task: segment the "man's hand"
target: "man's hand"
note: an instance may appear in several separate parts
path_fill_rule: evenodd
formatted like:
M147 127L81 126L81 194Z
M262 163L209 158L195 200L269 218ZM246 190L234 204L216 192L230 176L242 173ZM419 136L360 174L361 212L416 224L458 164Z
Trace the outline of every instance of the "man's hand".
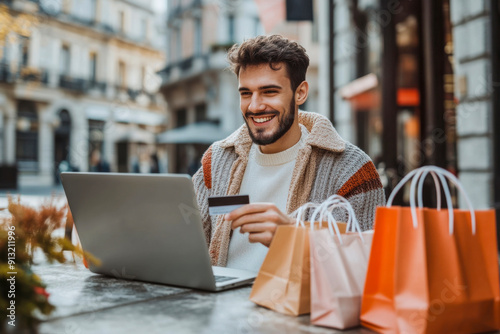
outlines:
M259 242L268 247L272 240L277 227L283 224L290 224L294 222L294 220L283 213L272 203L255 203L245 205L225 215L225 221L232 221L232 228L233 230L240 227L240 232L243 233L249 232L249 242L254 243Z

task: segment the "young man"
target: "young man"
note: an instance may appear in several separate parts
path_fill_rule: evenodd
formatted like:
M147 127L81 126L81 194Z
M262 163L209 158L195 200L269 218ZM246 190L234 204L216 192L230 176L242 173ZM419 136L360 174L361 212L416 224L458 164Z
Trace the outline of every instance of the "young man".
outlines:
M342 195L350 201L364 230L372 227L376 205L385 205L384 191L378 174L369 157L358 148L342 139L338 134L328 119L316 113L303 112L298 109L307 99L309 86L305 79L309 59L303 46L277 35L255 37L229 49L228 59L239 81L240 105L245 124L227 138L214 144L205 152L200 170L193 176L206 237L213 265L258 271L263 261L278 225L294 223L288 215L306 202L320 203L333 194ZM226 215L212 216L208 214L208 196L249 194L251 203ZM345 221L345 214L340 212L337 218Z

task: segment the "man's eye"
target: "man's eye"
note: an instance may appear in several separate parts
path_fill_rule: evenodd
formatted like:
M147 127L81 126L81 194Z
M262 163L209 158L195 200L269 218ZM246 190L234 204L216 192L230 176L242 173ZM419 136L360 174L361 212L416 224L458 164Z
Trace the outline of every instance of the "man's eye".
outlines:
M274 90L267 90L266 89L265 94L275 94L279 92L275 90Z
M243 96L248 96L252 94L249 92L241 92L240 95Z

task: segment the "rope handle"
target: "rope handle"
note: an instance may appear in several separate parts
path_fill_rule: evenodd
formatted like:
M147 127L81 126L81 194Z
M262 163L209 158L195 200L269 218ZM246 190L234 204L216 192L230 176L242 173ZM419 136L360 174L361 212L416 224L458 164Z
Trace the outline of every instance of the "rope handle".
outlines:
M416 211L417 207L415 197L415 192L418 182L418 207L422 208L422 197L423 181L430 172L436 185L436 190L439 195L437 196L438 202L438 210L441 209L440 189L438 183L440 183L443 188L448 208L449 224L449 231L450 235L453 234L454 228L454 218L451 194L446 179L448 179L459 191L463 195L471 214L471 218L472 234L475 235L476 231L476 222L474 210L470 200L461 183L456 177L455 175L444 169L436 166L425 166L416 169L407 174L397 185L391 193L387 202L387 207L391 207L394 199L397 193L412 178L412 182L410 186L410 203L413 225L415 229L418 225L418 219Z
M318 204L310 202L308 202L303 205L293 212L291 214L291 218L296 217L295 227L296 226L297 228L300 224L300 226L305 227L304 220L305 213L307 209L312 208L314 208L318 206Z

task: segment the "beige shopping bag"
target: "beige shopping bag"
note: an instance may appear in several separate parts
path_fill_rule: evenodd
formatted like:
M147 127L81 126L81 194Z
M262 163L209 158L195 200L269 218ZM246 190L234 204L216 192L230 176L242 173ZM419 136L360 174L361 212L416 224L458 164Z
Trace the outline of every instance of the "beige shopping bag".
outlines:
M315 325L343 329L358 326L361 307L361 301L371 245L373 231L361 232L360 227L350 203L342 197L337 195L329 198L324 204L320 217L326 216L329 228L310 232L311 284L311 323ZM343 208L349 212L349 220L348 225L355 231L339 234L338 224L330 211L337 207Z

